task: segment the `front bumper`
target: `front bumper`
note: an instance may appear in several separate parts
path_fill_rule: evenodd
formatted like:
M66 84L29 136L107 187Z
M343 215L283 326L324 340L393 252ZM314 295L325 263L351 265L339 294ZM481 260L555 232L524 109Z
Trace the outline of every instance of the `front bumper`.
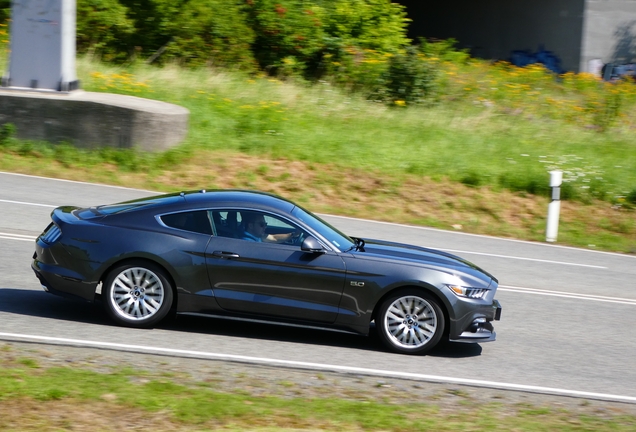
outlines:
M492 322L493 320L497 321L501 319L502 308L500 302L497 300L493 300L491 313L486 316L479 316L474 318L467 329L457 336L449 339L452 342L477 343L495 341L496 339L496 334Z

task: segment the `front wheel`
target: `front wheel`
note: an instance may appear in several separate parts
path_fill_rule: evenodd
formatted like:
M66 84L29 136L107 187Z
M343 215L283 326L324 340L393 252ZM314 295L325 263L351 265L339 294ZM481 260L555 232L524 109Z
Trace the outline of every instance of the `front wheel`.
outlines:
M105 281L104 288L105 307L108 314L118 324L131 327L144 328L152 327L161 321L169 312L173 301L173 293L171 284L162 269L152 263L130 263L113 269L108 275Z
M423 354L433 348L441 339L445 326L445 319L442 310L437 301L423 291L415 290L403 290L389 297L381 304L376 319L376 326L380 339L387 348L394 352L412 354Z

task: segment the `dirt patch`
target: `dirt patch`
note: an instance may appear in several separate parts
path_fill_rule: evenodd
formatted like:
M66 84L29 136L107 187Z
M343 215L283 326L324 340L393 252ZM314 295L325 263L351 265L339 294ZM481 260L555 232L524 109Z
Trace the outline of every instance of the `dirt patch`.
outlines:
M160 176L150 179L153 183L165 190L175 191L184 188L226 188L257 189L279 194L303 205L315 212L330 213L391 222L432 226L474 233L540 241L545 238L545 221L547 213L548 198L485 187L472 187L442 179L437 181L421 176L382 177L376 173L356 169L344 170L326 165L318 165L281 159L265 159L242 154L225 153L201 154L196 160L189 161L185 170L163 172ZM587 233L603 233L627 237L636 246L636 216L634 211L618 208L606 202L598 201L586 205L578 202L562 201L561 223L577 224Z
M443 179L433 180L425 176L405 175L390 177L367 170L353 168L347 170L326 164L318 165L305 162L266 158L233 152L197 152L195 157L179 162L177 169L168 169L145 172L124 172L111 165L67 168L58 163L37 168L38 175L169 192L197 189L254 189L275 193L298 203L317 213L326 213L399 223L430 226L445 229L541 242L545 239L545 224L549 198L483 187L473 187ZM562 201L559 243L593 248L586 239L591 236L622 239L597 245L602 249L636 253L636 211L598 200L587 204L578 202ZM34 173L34 166L14 164L10 165L14 172Z

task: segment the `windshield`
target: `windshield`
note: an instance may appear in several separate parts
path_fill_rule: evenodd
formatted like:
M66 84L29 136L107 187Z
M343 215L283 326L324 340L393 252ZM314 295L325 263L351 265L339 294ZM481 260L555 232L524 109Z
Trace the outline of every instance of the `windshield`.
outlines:
M299 207L295 207L291 213L310 227L319 233L333 245L342 251L347 250L354 246L355 242L351 238L337 230L337 229L315 215Z

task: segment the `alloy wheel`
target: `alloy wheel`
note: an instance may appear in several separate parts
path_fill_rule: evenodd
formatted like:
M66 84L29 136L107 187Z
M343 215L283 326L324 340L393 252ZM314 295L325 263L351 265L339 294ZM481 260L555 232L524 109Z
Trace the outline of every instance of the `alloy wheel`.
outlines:
M435 336L438 329L438 317L437 313L430 303L425 299L418 296L410 295L396 298L388 307L383 317L383 326L389 341L393 344L400 348L410 350L417 350L423 347L431 341Z
M156 314L160 310L165 298L165 289L160 279L157 274L150 270L142 267L132 267L124 270L117 274L112 282L112 288L110 291L110 299L116 313L128 320L145 320L150 318Z

